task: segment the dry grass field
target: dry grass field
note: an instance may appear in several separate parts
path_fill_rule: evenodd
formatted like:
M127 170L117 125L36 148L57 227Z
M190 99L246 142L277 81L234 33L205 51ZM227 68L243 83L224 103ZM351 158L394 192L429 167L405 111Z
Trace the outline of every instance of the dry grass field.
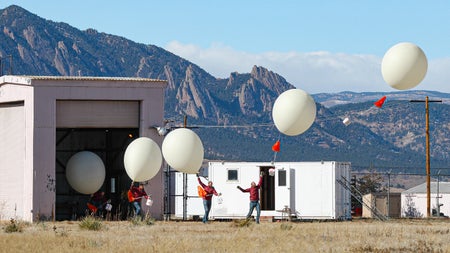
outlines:
M18 223L15 227L22 231L12 232L8 230L12 223L6 222L1 223L0 240L0 252L184 252L450 252L450 219L436 219L408 220L404 219L384 222L373 220L358 220L339 222L262 222L258 225L252 222L247 226L243 226L243 222L212 222L208 224L197 222L156 221L152 224L142 222L122 221L97 221L97 230L83 229L80 225L82 221L70 222L42 222L31 224Z

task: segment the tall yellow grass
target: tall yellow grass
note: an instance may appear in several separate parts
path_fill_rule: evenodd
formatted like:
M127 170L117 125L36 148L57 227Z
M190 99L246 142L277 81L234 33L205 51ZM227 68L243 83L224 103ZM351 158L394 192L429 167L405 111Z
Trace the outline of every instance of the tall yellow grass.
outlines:
M263 222L259 225L252 223L248 226L240 226L235 222L213 222L206 224L195 222L156 221L152 226L144 223L138 224L128 221L102 222L102 228L98 231L91 231L80 228L79 222L42 222L26 225L21 232L7 233L2 229L0 233L0 252L198 252L344 252L450 252L450 220L446 219L440 220L425 219L421 220L393 220L382 222L371 220L358 220L342 222ZM2 228L6 227L6 222L1 224Z

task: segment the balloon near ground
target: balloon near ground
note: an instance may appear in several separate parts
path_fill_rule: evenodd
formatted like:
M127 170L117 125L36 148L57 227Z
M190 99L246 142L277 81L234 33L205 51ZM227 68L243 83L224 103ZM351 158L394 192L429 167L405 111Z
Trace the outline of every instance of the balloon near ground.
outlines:
M162 156L161 151L159 147L156 142L151 139L147 137L141 137L132 141L128 146L125 152L124 157L124 164L126 172L131 179L136 182L141 182L149 180L155 176L159 171L161 167L162 163Z
M272 116L275 125L280 132L286 135L293 136L301 134L310 128L314 121L316 116L316 105L314 99L306 92L300 89L291 89L280 94L273 105Z
M402 42L391 47L384 55L381 66L382 75L386 83L390 85L392 88L400 90L407 90L416 87L424 78L426 74L428 66L427 59L422 49L414 44L407 42Z
M92 194L99 190L103 184L105 177L105 167L103 162L99 156L92 152L88 151L83 151L75 154L71 157L67 163L66 168L66 178L70 186L75 190L80 193L85 194Z
M201 140L196 133L189 129L185 128L179 128L175 130L170 132L165 138L162 145L162 152L165 159L168 164L173 168L181 172L190 174L194 174L198 172L203 162L204 154L204 150L203 145Z

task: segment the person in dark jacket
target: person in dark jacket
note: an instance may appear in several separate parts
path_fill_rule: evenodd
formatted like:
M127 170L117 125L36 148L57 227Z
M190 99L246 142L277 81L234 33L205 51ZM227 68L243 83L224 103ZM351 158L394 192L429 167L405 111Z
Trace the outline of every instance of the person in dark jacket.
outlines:
M261 188L264 172L261 172L259 180L259 182L257 185L255 182L251 182L251 187L246 189L244 189L239 186L236 187L243 192L249 192L250 194L250 202L249 211L246 217L247 217L248 220L252 214L254 209L256 208L257 215L256 216L256 223L259 224L260 220L260 212L259 193L259 189Z
M208 181L208 185L206 185L203 183L199 177L198 173L197 175L197 178L199 183L202 187L206 193L204 197L202 197L204 206L205 213L202 220L203 223L207 223L208 222L208 218L211 207L212 201L212 195L219 196L222 194L216 192L215 188L213 187L213 183L212 181Z
M98 190L98 191L91 195L89 202L97 208L97 212L96 215L103 217L103 208L106 204L107 201L105 197L105 192L100 190Z

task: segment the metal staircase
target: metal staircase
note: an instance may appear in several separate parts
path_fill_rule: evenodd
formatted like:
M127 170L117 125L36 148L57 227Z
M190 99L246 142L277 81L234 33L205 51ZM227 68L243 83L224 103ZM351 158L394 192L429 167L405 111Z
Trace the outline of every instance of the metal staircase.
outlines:
M369 209L378 220L385 221L389 219L384 215L375 207L370 206L366 203L363 200L363 194L354 186L344 177L341 177L341 179L336 179L337 182L350 192L351 196L353 197L360 203Z

